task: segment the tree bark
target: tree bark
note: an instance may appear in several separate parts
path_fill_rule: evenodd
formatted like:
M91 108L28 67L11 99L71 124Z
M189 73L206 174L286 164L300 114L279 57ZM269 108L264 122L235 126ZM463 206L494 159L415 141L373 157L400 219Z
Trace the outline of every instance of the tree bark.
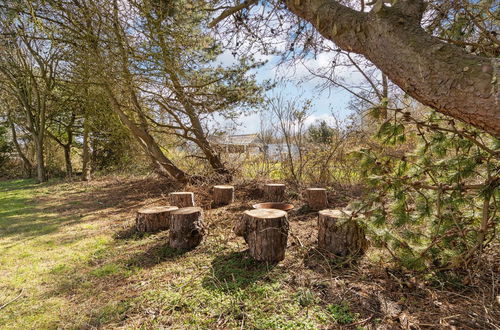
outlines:
M169 246L176 249L192 249L199 245L201 242L205 233L203 221L203 212L201 208L197 207L188 207L176 210L171 213L170 227Z
M205 132L199 118L199 113L196 108L190 101L185 92L185 88L180 81L178 73L175 71L174 66L168 64L172 62L169 58L171 51L169 46L165 39L164 35L160 34L158 36L158 40L162 49L162 53L164 58L164 69L172 82L173 90L182 106L192 126L187 129L181 122L177 123L182 127L192 132L195 138L193 140L203 152L207 160L215 172L221 175L225 180L225 182L230 182L232 178L230 171L226 168L221 159L219 154L214 149L208 140ZM178 118L176 115L174 118Z
M130 98L136 111L133 112L143 121L139 124L129 117L124 110L112 88L113 84L113 80L107 75L102 76L103 87L110 101L112 109L118 116L124 125L128 127L132 134L140 143L143 149L149 157L159 173L180 182L187 182L189 178L187 174L179 168L168 158L165 155L153 137L148 131L144 124L145 120L138 101L136 90L132 84L132 76L128 67L129 63L128 54L124 48L121 32L117 21L115 21L113 27L121 57L121 65L122 73L126 78L124 82L126 86ZM105 66L106 62L103 57L97 41L98 39L89 20L87 23L87 33L94 38L89 45L100 65ZM118 9L115 2L113 15L116 20Z
M169 206L163 207L153 207L143 208L138 210L136 218L136 227L137 231L142 232L153 232L161 230L165 230L169 229L171 212L177 210L178 208L174 206Z
M255 259L261 261L278 262L284 259L287 242L289 225L287 218L287 214L285 211L270 209L257 209L244 212L243 217L235 226L234 231L237 236L243 236L249 247L249 254Z
M444 114L463 121L486 131L498 138L500 137L500 107L498 103L498 89L497 84L499 63L496 59L473 55L454 45L448 44L426 33L420 24L425 7L423 0L401 0L391 7L384 6L379 12L362 13L349 8L334 0L286 0L285 3L290 11L309 22L326 38L334 42L342 49L363 55L373 63L395 83L411 96L423 104L431 107Z
M66 175L69 179L70 178L73 176L73 170L71 160L71 145L65 145L64 148L65 163L66 169Z
M285 184L265 184L264 189L264 193L265 201L268 202L282 202L284 201L285 193L285 188L286 188Z
M171 204L176 206L180 208L191 207L195 206L194 197L194 193L190 192L173 192L169 194Z
M365 236L365 232L363 228L359 226L356 220L350 218L351 213L347 211L333 210L323 210L319 212L318 221L318 245L319 249L330 252L343 257L348 256L354 256L363 254L367 247L368 243Z
M44 150L43 135L42 137L38 136L35 136L34 140L35 144L36 163L37 173L37 180L39 183L46 182L47 178L44 161Z
M110 99L113 110L118 115L120 119L130 130L133 136L138 140L148 156L149 156L155 167L160 174L170 177L179 182L188 182L188 175L174 164L171 160L167 158L154 139L143 127L141 127L132 121L122 109L111 88L108 83L105 83L105 89Z
M91 174L90 151L90 130L87 116L84 120L83 127L83 144L82 149L83 147L82 162L83 163L82 170L82 180L85 181L90 181L91 179Z
M326 189L320 188L309 188L306 190L306 194L309 207L314 210L321 210L327 208L328 204L327 195Z
M213 201L214 205L218 206L221 205L227 205L231 204L234 200L234 187L229 185L218 185L213 187Z
M23 151L17 139L17 134L14 122L9 118L9 122L11 127L12 137L13 142L17 152L20 158L22 159L23 163L23 169L27 177L31 177L32 176L33 166L31 162L26 156Z

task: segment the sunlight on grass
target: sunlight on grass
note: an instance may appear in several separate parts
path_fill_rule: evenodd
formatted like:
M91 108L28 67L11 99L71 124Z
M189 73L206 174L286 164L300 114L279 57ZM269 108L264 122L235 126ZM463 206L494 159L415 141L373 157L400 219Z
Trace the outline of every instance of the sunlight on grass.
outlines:
M251 259L235 245L227 246L215 237L206 240L201 247L193 251L184 252L171 249L166 244L165 233L149 235L132 235L126 238L117 238L115 230L109 228L109 217L121 206L110 203L108 209L99 204L100 210L109 210L108 216L94 212L96 198L89 195L98 189L74 183L70 185L65 183L36 185L30 180L0 182L0 265L2 269L0 275L0 302L8 301L21 292L19 299L0 311L0 323L8 328L25 329L107 327L112 328L126 324L130 328L149 328L168 326L184 328L272 328L311 329L336 324L346 324L357 318L345 307L326 306L310 289L286 285L291 275L286 268L257 262ZM116 216L123 223L123 212Z

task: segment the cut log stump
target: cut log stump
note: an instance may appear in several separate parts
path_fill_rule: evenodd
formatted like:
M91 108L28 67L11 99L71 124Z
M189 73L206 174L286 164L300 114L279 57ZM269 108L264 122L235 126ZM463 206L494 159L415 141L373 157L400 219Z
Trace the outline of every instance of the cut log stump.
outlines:
M219 205L227 205L231 204L234 200L234 187L230 185L217 185L213 187L213 201L214 205L218 206Z
M327 195L326 189L320 188L308 188L306 191L306 196L309 207L314 210L322 210L327 208L328 206Z
M243 236L249 247L249 254L255 259L260 261L277 262L284 259L287 242L289 225L286 212L281 210L269 209L257 209L244 211L243 218L236 225L234 229L236 235Z
M169 229L170 220L170 216L171 212L178 209L178 207L172 206L159 206L155 207L149 207L138 210L136 218L136 230L140 232L153 232L161 230L165 230Z
M356 220L350 218L351 212L347 211L333 210L323 210L319 212L318 221L318 247L322 250L327 251L342 257L360 255L364 253L368 245L364 229L358 224Z
M285 184L265 184L264 189L264 197L266 202L283 202L285 198L285 188L286 188Z
M195 206L194 197L194 193L192 192L173 192L169 194L171 204L176 206L180 208L191 207Z
M172 212L171 215L170 226L169 245L171 248L180 249L192 249L199 245L201 242L205 233L203 221L203 212L201 208L197 207L188 207L184 208L181 208Z

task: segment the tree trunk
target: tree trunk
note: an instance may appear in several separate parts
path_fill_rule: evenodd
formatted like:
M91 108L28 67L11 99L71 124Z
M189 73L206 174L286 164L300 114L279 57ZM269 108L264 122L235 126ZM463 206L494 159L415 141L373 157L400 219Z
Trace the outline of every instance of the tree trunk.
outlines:
M189 178L187 174L179 168L168 158L165 155L154 139L146 129L132 120L123 109L113 90L113 81L106 76L103 76L103 87L110 101L112 109L118 116L123 124L130 130L132 134L140 143L146 153L150 158L156 169L160 174L171 178L180 182L187 182ZM129 90L130 98L134 101L137 108L138 102L136 92L131 85L131 75L128 66L128 56L125 50L122 42L120 33L117 26L115 25L116 34L122 57L122 69L126 77L125 81L126 85ZM99 63L105 65L106 62L103 57L97 43L93 42L91 47ZM89 21L87 23L90 35L94 36L94 32ZM138 108L136 113L141 119L143 115ZM117 10L115 7L115 17Z
M44 156L43 139L35 135L34 137L35 147L36 160L37 160L36 164L37 170L37 180L39 183L46 182L47 178L44 161Z
M282 202L284 201L285 193L285 188L286 188L285 184L265 184L264 189L264 193L265 201L268 202Z
M17 133L15 127L14 122L9 119L10 125L11 126L12 138L14 145L19 156L22 160L23 164L23 170L28 178L32 176L33 169L33 166L31 162L26 156L23 151L17 139Z
M218 206L219 205L226 205L231 204L234 200L234 187L229 185L218 185L213 187L213 201L214 205Z
M319 249L344 257L347 256L354 256L363 254L367 247L368 243L365 236L365 232L363 228L359 226L355 219L351 219L351 213L347 211L333 210L323 210L319 212L318 221L318 245Z
M83 165L82 170L82 180L85 181L90 181L91 179L90 146L90 130L88 122L88 118L86 118L85 117L83 127L84 125L83 138L83 144L82 149L83 147L82 161Z
M257 209L253 210L245 211L243 217L233 230L237 236L243 236L249 247L249 253L255 259L260 261L277 262L284 259L287 242L289 225L287 218L287 214L285 211L270 209Z
M190 192L173 192L169 194L170 200L170 204L179 207L179 208L192 207L195 205L194 198L194 193Z
M169 229L170 223L170 218L171 212L178 209L177 207L173 206L168 206L164 207L153 207L143 208L138 210L136 218L136 227L137 231L142 232L153 232L161 230L165 230Z
M443 113L482 129L499 138L500 134L500 108L498 104L498 60L470 54L461 48L444 42L423 31L420 23L425 7L424 0L400 0L392 7L383 7L379 12L362 13L349 8L334 0L285 0L286 4L290 11L309 22L326 38L334 42L342 49L364 55L403 90L418 101Z
M322 210L327 208L328 206L327 193L326 189L320 188L308 188L306 191L306 195L309 207L314 210Z
M168 65L169 61L170 48L163 35L158 36L162 50L165 64L164 69L171 80L173 86L173 90L187 115L191 124L190 131L194 134L195 138L193 142L195 142L204 154L214 171L218 174L222 175L225 182L230 182L232 178L229 170L224 165L218 153L214 149L208 140L205 132L199 118L199 114L195 106L193 106L185 92L185 88L180 81L178 73L173 68ZM184 126L180 121L179 126Z
M176 210L171 213L170 227L169 246L176 249L192 249L199 245L201 242L205 233L203 221L203 212L201 208L197 207L188 207Z
M120 104L116 98L110 86L106 82L105 88L110 99L114 112L118 115L120 119L130 130L132 134L139 142L150 158L160 174L171 177L177 181L182 182L188 182L188 175L183 171L173 164L171 160L167 158L154 139L146 130L132 121L121 108Z
M69 179L70 178L73 176L73 170L71 160L71 145L69 144L63 146L64 150L65 161L66 169L66 175Z

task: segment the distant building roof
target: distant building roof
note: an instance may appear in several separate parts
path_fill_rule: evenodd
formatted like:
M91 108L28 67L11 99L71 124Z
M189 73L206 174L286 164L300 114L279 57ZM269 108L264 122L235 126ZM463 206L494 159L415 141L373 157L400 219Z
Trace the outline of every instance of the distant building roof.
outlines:
M241 135L232 135L214 136L210 136L209 141L215 144L226 145L247 145L245 146L254 145L258 145L262 144L261 140L259 139L258 134L245 134Z

